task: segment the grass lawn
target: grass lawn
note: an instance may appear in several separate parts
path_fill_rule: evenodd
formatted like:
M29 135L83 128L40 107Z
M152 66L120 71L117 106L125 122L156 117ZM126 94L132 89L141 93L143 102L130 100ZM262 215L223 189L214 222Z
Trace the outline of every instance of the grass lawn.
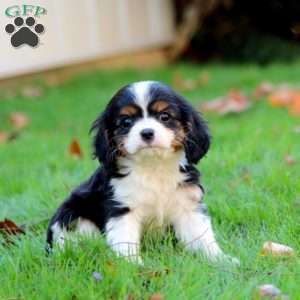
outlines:
M125 299L130 294L136 299L146 299L155 292L161 293L168 299L251 299L256 286L266 283L273 283L292 299L300 299L300 255L288 258L261 257L260 252L263 242L270 240L293 246L299 254L300 242L300 136L293 129L300 124L300 118L289 116L285 109L272 109L265 101L261 101L246 112L235 116L206 116L213 136L212 147L199 166L203 175L202 180L207 192L205 200L212 218L218 240L226 252L241 259L241 268L210 264L200 257L189 254L179 246L175 247L167 240L160 243L150 238L146 239L142 255L145 262L145 267L138 267L114 256L99 235L99 240L82 240L77 247L47 258L44 251L46 222L21 237L12 247L0 247L0 299L69 299ZM196 66L179 64L159 69L139 71L132 70L108 72L98 72L82 75L58 87L47 88L44 96L36 100L18 96L12 99L0 100L0 131L8 130L11 126L7 120L10 113L16 111L24 112L30 117L31 123L15 141L0 146L0 219L9 218L21 224L30 224L51 216L55 209L74 187L89 176L97 166L97 162L91 159L91 139L88 134L90 125L116 90L125 83L147 79L161 80L171 84L174 71L180 71L185 77L196 78L200 71L207 71L210 79L206 86L183 93L191 101L196 104L203 99L210 99L224 94L231 88L238 88L250 93L257 84L264 80L297 84L300 77L300 64L288 65L274 65L263 68L251 65L212 65ZM68 145L73 137L80 141L84 154L83 160L76 159L68 154ZM291 154L298 162L289 166L283 158ZM92 272L102 272L103 281L97 281L92 277Z

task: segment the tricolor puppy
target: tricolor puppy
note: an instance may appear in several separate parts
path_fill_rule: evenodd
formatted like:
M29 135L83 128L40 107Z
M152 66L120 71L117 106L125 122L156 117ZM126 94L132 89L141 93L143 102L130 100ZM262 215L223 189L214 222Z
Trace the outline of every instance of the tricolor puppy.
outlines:
M174 229L177 238L185 244L187 248L193 251L200 251L211 260L231 258L223 254L215 239L210 219L202 199L204 191L199 182L199 173L194 165L209 151L210 138L206 124L188 102L169 87L159 82L146 81L131 84L122 88L113 96L106 109L93 124L95 155L102 164L89 179L74 190L53 216L48 228L47 243L51 248L54 241L62 246L72 233L89 234L96 232L104 234L108 243L118 254L140 262L139 249L142 233L149 223L161 226L171 225Z

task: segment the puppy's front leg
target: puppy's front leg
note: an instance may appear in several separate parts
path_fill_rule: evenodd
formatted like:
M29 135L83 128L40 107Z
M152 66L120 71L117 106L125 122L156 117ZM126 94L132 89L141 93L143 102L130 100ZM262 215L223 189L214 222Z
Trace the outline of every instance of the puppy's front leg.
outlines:
M202 210L201 207L196 210L186 211L177 216L174 222L174 226L176 234L179 239L184 242L187 248L193 251L202 251L205 256L212 261L216 261L222 259L228 259L234 263L238 264L238 260L230 257L224 254L217 243L214 234L209 216Z
M108 243L111 247L118 255L126 257L130 261L136 262L141 264L142 261L139 255L140 244L141 232L141 223L132 211L122 216L111 218L108 222L106 226L106 237Z

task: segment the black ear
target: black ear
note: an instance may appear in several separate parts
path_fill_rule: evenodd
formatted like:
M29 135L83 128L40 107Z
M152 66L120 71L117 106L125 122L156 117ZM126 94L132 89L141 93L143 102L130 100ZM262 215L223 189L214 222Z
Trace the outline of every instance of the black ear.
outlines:
M185 149L186 155L188 162L193 164L197 164L200 159L206 154L209 148L210 144L210 136L207 125L206 125L205 121L201 118L200 113L192 109L189 115L188 120L188 131L186 140L185 145Z
M106 112L105 112L97 118L92 125L90 132L95 132L93 144L94 146L94 157L98 159L100 163L101 161L104 165L108 163L110 159L110 145L109 140L107 123L106 118L107 120Z

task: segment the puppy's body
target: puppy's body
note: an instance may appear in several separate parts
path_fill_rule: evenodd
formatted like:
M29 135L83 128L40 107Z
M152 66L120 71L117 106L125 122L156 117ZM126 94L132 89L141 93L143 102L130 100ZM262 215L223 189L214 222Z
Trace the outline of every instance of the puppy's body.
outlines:
M89 180L76 189L57 211L49 225L47 241L51 247L54 240L62 246L66 238L74 231L84 234L99 232L105 233L108 244L119 254L139 260L139 246L143 229L150 223L160 226L172 225L179 240L185 243L189 249L200 250L211 259L216 259L224 255L215 240L210 221L202 200L203 190L199 182L199 173L194 166L207 151L209 146L209 137L206 125L187 102L168 87L158 82L140 82L124 87L114 96L105 111L94 124L93 128L96 132L95 139L95 155L103 164Z

